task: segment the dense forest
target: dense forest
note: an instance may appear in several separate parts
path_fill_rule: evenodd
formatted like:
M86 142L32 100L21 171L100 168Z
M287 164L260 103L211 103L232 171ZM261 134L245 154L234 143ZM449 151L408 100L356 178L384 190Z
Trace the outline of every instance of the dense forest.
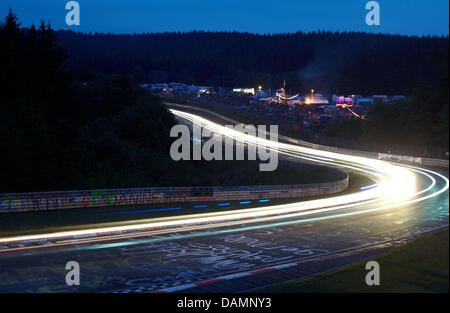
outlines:
M42 22L39 28L21 28L16 16L11 11L0 29L0 113L0 141L3 146L0 163L1 180L0 187L1 192L29 191L109 186L107 184L130 186L130 177L137 183L143 183L138 174L164 177L163 172L168 169L167 155L161 152L171 144L165 138L175 121L159 100L147 94L135 83L124 75L99 76L88 84L80 84L64 64L66 58L63 50L57 47L57 40L50 26ZM157 146L159 153L153 153L149 148L149 144Z
M236 161L231 165L225 161L192 161L174 162L170 157L170 128L177 123L158 97L153 96L126 73L108 74L90 70L90 80L80 80L79 73L68 67L66 53L60 46L51 26L42 22L39 27L21 28L17 16L10 11L4 23L0 23L0 140L2 148L0 159L0 193L12 192L125 187L179 186L258 184L281 184L318 182L338 178L338 174L319 167L298 167L280 166L274 173L258 172L259 161Z
M360 94L364 95L383 94L408 96L407 100L394 104L374 106L367 122L340 122L327 131L330 135L341 136L347 133L351 139L367 143L419 146L416 150L426 156L432 146L448 152L448 116L449 94L448 90L449 46L449 37L423 37L347 32L343 33L324 31L316 32L266 35L232 32L209 32L197 31L185 33L158 33L125 35L105 34L86 34L60 30L56 34L69 56L67 64L77 72L81 80L90 80L90 71L100 71L108 73L126 73L139 82L180 82L220 87L255 87L261 85L266 89L281 88L285 79L288 92L308 92L311 88L326 95L337 94Z
M342 94L400 94L411 95L418 89L429 89L442 95L442 88L446 89L448 80L448 37L417 37L349 32L345 33L322 31L306 33L300 32L288 34L263 35L233 32L218 32L158 33L126 35L77 33L70 31L57 31L56 35L69 55L68 64L72 67L80 69L93 69L111 73L127 72L133 75L140 82L164 82L171 81L227 87L253 87L261 85L265 88L280 88L285 78L288 90L303 91L314 89L325 94L337 93Z

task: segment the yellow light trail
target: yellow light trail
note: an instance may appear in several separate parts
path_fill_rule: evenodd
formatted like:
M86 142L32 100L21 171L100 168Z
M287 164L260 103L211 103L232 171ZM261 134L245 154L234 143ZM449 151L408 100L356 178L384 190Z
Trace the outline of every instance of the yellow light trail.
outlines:
M246 134L220 125L196 115L172 109L171 113L207 128L216 133L224 135L239 141L275 150L287 155L310 160L318 163L359 170L377 182L376 187L350 194L314 200L231 211L197 214L165 218L154 219L149 222L131 225L97 228L42 234L29 235L0 238L0 243L7 244L7 243L61 238L68 237L81 237L93 234L122 232L142 229L163 228L166 233L168 228L178 226L172 230L177 232L185 230L216 227L233 224L251 223L274 220L289 217L296 217L316 213L323 213L357 207L369 204L379 203L381 209L399 206L429 198L429 195L419 199L409 200L413 197L429 190L434 186L434 179L429 175L422 172L427 170L420 169L422 174L428 176L433 181L432 185L420 191L416 191L416 179L415 174L419 169L397 165L381 160L313 149L291 144L276 142ZM432 172L442 178L447 183L438 193L434 193L433 196L448 189L448 179L438 173ZM130 234L131 237L137 234Z
M296 95L291 97L286 97L279 95L280 98L284 100L291 100L299 96L299 94Z

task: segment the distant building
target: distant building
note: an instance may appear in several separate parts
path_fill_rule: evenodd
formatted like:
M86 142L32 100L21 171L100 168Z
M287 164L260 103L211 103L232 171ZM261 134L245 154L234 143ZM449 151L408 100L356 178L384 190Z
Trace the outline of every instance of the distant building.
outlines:
M268 93L265 91L258 90L254 92L256 93L255 94L257 97L264 98L268 97Z
M353 98L349 97L345 97L341 96L342 97L338 97L336 101L336 106L339 107L350 107L354 105L354 101Z
M356 101L360 98L362 98L362 95L354 94L347 96L351 98L355 101L353 102L356 103Z
M372 104L373 106L374 100L371 98L359 98L357 101L357 105L359 106L366 107L366 108L371 106Z
M321 105L325 105L329 104L329 100L325 97L318 93L311 96L305 97L304 100L304 104Z
M186 92L187 88L187 85L183 83L177 83L171 82L173 83L169 83L168 86L172 91L179 92Z
M209 86L201 86L189 85L191 86L187 86L187 92L190 93L195 93L199 94L210 93L214 91L214 88Z
M250 94L255 95L255 89L253 88L235 88L234 87L233 92L237 93Z
M325 105L329 104L329 100L325 97L320 94L316 93L318 94L314 94L311 98L311 103L314 104L325 104Z

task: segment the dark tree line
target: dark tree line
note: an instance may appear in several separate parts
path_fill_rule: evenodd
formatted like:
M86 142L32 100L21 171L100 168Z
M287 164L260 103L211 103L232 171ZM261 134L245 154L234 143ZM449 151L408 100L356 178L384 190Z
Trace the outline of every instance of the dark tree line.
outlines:
M21 28L17 16L10 11L4 22L0 24L0 142L2 149L0 156L0 193L32 191L105 188L167 186L231 185L264 183L283 184L318 182L338 178L321 168L305 169L280 167L276 172L258 174L258 161L237 161L232 163L225 161L192 161L174 162L170 157L170 128L177 123L164 106L160 98L153 96L126 73L103 73L95 69L85 72L67 66L67 56L50 25L43 22L39 27Z
M168 151L170 143L167 139L170 128L176 122L162 104L160 99L152 96L126 75L104 75L96 73L90 82L79 82L65 65L66 55L59 46L50 25L42 22L39 28L21 28L16 16L10 11L0 29L0 142L2 146L0 161L0 192L30 191L81 188L148 186L170 182L170 178L165 175L170 166Z
M448 37L428 36L421 37L351 32L344 33L324 31L306 33L300 32L288 34L264 35L233 32L187 32L124 35L104 34L86 34L60 30L56 34L69 56L67 63L85 79L89 79L89 71L97 70L109 73L126 72L140 82L167 82L172 81L226 87L254 87L261 85L265 88L281 88L285 79L288 91L308 92L311 88L325 94L370 94L407 95L408 101L397 104L374 106L368 122L356 128L358 132L352 132L353 126L348 131L354 139L370 142L428 146L437 146L448 150L448 72L449 62ZM342 134L348 125L344 124L337 129L337 134Z
M327 93L353 94L357 93L367 95L383 93L392 94L412 94L418 89L440 86L446 86L448 79L448 37L418 37L350 32L343 33L324 31L305 33L300 32L289 34L265 35L231 32L204 32L140 34L126 35L77 33L70 31L60 31L55 33L69 54L68 64L77 68L94 69L112 73L129 72L139 80L156 82L173 81L229 87L243 86L250 87L261 85L268 88L280 88L285 78L288 89L303 90L315 89Z

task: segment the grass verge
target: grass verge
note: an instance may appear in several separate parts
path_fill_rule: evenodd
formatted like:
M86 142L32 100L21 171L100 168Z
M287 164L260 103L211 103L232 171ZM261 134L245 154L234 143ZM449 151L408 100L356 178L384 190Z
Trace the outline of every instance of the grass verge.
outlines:
M449 292L449 227L443 229L416 239L404 246L372 259L378 262L380 266L380 286L368 286L365 282L365 276L368 271L364 269L366 262L359 263L334 271L317 275L313 277L289 282L257 290L257 292L282 293L344 293L369 292Z

